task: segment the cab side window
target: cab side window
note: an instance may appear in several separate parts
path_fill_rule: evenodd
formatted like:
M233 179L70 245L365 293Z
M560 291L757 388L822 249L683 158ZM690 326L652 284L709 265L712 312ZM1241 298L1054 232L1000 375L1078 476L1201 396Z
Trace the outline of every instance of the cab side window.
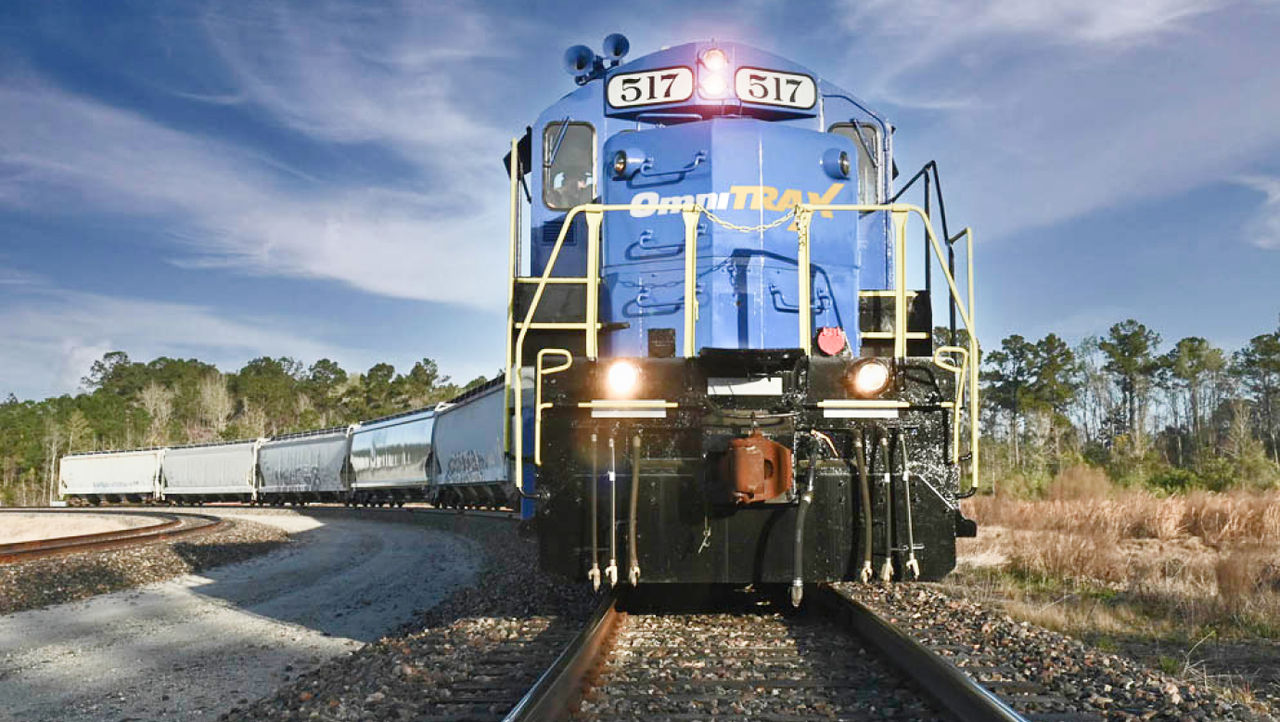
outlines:
M596 195L595 162L595 130L589 123L575 122L554 122L546 124L543 137L543 201L549 209L567 210L576 206L592 202Z
M858 204L875 204L880 202L879 191L880 185L879 176L880 152L879 132L876 126L858 123L840 123L832 126L829 132L846 137L852 140L857 150Z

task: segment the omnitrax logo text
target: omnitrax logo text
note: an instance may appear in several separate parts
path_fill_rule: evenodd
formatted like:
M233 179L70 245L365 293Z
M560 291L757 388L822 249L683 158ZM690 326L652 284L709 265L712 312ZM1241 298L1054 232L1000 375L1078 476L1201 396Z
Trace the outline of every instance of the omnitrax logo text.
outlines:
M679 213L682 206L696 203L711 211L724 210L761 210L786 211L803 202L806 194L798 189L786 189L780 192L778 188L769 186L735 186L730 187L728 192L715 192L692 195L659 196L656 192L649 191L638 193L631 198L631 204L640 207L631 209L630 214L636 218L648 217L654 214ZM808 203L817 205L830 204L843 187L844 183L833 183L825 193L807 191ZM823 217L832 217L832 212L822 212Z

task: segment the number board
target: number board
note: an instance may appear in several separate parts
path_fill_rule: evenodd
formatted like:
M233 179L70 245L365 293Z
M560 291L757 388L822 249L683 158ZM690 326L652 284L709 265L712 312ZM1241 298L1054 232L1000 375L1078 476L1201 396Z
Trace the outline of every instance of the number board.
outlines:
M735 92L740 99L748 102L804 109L812 108L816 102L817 94L815 80L807 75L745 67L737 70L735 77Z
M615 75L609 81L607 87L607 98L610 106L621 108L681 102L689 99L693 93L694 80L692 70L686 67L671 67L640 72Z

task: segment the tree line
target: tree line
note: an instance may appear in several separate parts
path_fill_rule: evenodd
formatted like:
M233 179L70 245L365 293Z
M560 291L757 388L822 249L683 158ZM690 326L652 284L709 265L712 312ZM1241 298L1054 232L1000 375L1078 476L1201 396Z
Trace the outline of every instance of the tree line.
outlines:
M1197 488L1220 490L1236 486L1267 487L1280 484L1280 329L1252 337L1241 349L1223 350L1202 337L1187 337L1165 345L1160 334L1137 320L1128 319L1112 325L1105 335L1088 337L1072 347L1053 332L1036 341L1012 334L983 356L982 381L985 397L983 424L989 475L1019 491L1035 493L1066 466L1085 463L1104 468L1115 482L1175 491Z
M985 475L1010 492L1039 493L1062 469L1082 463L1104 468L1116 482L1173 490L1280 486L1280 329L1253 337L1240 349L1226 351L1199 337L1186 337L1166 346L1158 332L1130 318L1112 325L1105 335L1089 337L1072 346L1053 332L1035 341L1013 334L983 355L981 366ZM350 373L329 358L307 365L293 358L257 358L231 374L194 359L158 358L145 363L133 361L124 351L112 351L93 363L78 394L24 402L11 395L0 405L0 503L30 504L47 498L57 457L70 452L232 440L354 423L446 400L485 381L483 376L461 386L441 375L435 362L425 357L404 374L382 362L361 373ZM946 329L936 329L939 344L950 340Z
M146 363L134 361L123 351L111 351L95 362L81 382L83 392L35 401L18 399L11 393L0 406L0 504L37 504L48 498L57 457L72 452L196 443L248 438L349 424L447 400L486 381L483 376L461 386L441 374L435 361L424 357L403 375L390 364L378 363L362 373L350 373L333 360L321 359L309 365L290 357L254 359L237 371L225 374L212 365L193 359L157 358Z

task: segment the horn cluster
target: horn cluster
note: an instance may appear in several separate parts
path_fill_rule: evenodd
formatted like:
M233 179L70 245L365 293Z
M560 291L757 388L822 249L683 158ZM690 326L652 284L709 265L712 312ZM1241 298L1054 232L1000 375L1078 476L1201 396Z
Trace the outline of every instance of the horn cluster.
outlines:
M629 51L629 40L621 33L613 33L605 38L602 47L603 55L598 55L586 45L574 45L565 51L563 62L565 71L573 76L580 86L595 78L602 77L605 70L617 66Z

